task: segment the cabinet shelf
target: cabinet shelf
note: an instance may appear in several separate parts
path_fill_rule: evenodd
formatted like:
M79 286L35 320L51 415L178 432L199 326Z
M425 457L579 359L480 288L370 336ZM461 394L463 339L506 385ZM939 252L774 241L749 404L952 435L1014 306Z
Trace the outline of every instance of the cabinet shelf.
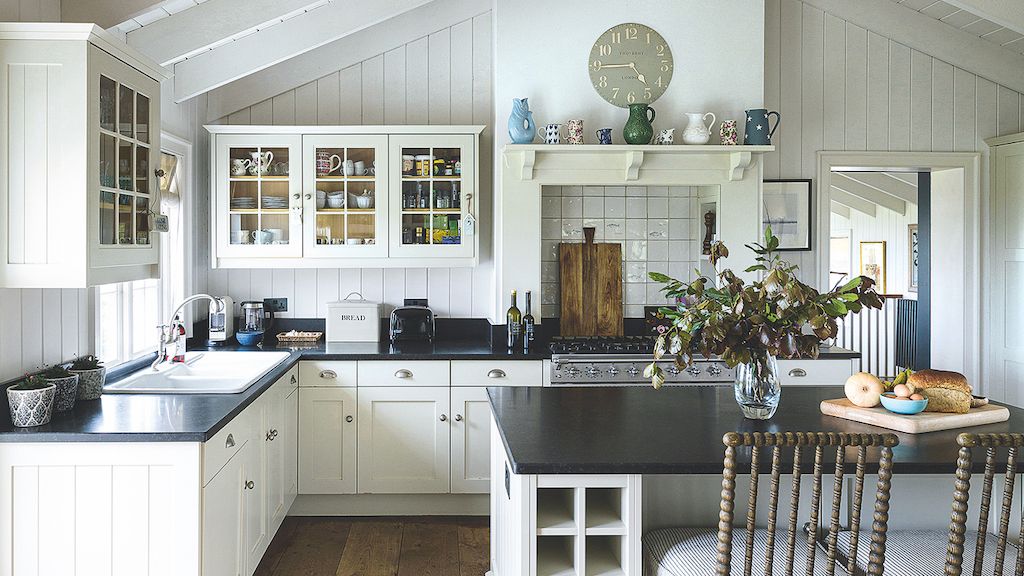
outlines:
M346 213L361 214L374 214L377 210L373 208L322 208L317 210L317 214L342 214Z
M261 180L268 181L288 181L291 177L287 175L264 175L260 176L231 176L228 181L239 181L252 182Z
M586 507L585 530L587 535L602 535L609 536L626 534L625 524L622 519L622 490L618 488L588 488L586 492Z
M285 208L281 209L255 209L230 209L228 213L237 214L288 214L289 209Z
M560 537L558 538L542 538L537 545L537 576L579 576L576 571L573 560L573 537Z
M574 512L575 504L575 488L546 488L537 490L537 534L544 536L568 536L576 534L576 521Z
M402 212L404 214L428 214L432 213L437 214L461 214L461 209L403 209Z
M409 182L427 182L432 180L439 181L460 181L462 177L460 176L412 176L403 176L402 180Z
M377 177L374 175L354 175L350 176L334 175L316 175L316 181L332 182L336 182L348 180L359 181L374 181Z

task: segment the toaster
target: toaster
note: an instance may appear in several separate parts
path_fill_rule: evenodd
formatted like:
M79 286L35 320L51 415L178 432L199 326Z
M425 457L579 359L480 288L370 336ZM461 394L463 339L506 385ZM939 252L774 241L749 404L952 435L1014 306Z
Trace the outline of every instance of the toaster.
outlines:
M391 342L408 341L432 341L435 333L434 315L430 308L423 306L401 306L394 309L390 316L390 324L389 333Z

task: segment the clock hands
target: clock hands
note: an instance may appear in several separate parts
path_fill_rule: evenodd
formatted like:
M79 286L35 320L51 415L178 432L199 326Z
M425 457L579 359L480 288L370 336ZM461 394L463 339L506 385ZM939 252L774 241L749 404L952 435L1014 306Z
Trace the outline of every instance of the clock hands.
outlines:
M644 84L647 85L644 75L638 71L636 67L634 62L630 62L623 64L601 64L598 69L600 70L606 68L629 68L633 70L637 75L637 79Z

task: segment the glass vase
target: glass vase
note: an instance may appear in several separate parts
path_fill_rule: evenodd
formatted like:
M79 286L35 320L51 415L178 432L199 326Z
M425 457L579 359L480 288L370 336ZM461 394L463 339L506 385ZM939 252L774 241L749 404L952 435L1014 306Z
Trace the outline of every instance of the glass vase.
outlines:
M773 356L766 355L755 358L751 362L737 365L734 386L735 398L740 407L745 418L759 420L765 420L771 418L777 410L781 394L781 388L776 360Z

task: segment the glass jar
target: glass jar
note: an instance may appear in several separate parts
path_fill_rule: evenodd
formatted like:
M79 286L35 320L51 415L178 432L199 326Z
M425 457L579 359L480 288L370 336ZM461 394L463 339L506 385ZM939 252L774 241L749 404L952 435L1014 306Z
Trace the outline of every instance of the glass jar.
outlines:
M781 386L778 374L778 369L775 357L765 354L757 355L748 363L737 365L734 386L735 398L740 407L745 418L757 420L766 420L772 417L777 410L781 394Z

